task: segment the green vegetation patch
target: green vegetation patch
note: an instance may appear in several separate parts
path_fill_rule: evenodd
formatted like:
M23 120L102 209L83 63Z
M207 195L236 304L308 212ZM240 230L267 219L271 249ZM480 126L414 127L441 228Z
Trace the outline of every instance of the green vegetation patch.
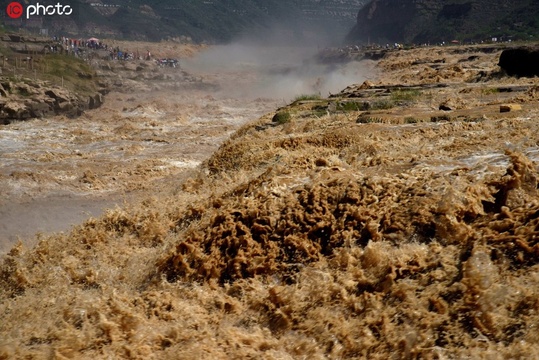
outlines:
M398 89L400 90L392 91L391 94L391 99L395 102L412 102L416 100L421 95L421 91L420 91L416 89Z
M301 94L303 95L299 95L294 98L294 103L300 101L319 100L321 99L321 96L318 94Z
M380 100L370 103L370 110L386 110L395 107L395 102L391 100L385 99L381 100Z
M88 64L81 60L70 56L56 54L52 54L44 57L43 59L45 71L44 72L46 78L57 84L63 83L64 86L69 87L81 94L93 94L97 89L97 85L94 76L81 76L81 74L94 74L95 72Z
M490 95L497 94L501 92L499 88L495 87L496 88L485 88L481 90L481 93L484 95Z
M417 118L413 117L409 116L411 117L406 117L404 118L404 122L407 124L413 124L421 122L422 121Z
M370 109L371 105L367 102L347 101L345 102L341 102L337 103L336 110L345 111L365 111Z
M17 90L18 94L24 97L28 97L32 95L28 90L27 88L23 87L18 87Z
M451 116L447 115L441 115L437 116L432 116L431 118L431 122L449 121L452 121Z
M329 114L327 110L317 109L313 109L312 116L319 118Z
M362 114L357 118L356 123L366 124L371 123L382 123L383 121L383 119L375 116L373 116L370 114Z
M291 118L291 116L289 112L285 111L279 111L273 116L272 121L278 124L284 124L290 122Z

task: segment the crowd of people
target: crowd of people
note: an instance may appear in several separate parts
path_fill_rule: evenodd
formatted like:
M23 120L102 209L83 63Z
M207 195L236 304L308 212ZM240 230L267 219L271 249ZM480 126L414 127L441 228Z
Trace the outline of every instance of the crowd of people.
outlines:
M103 49L108 49L108 45L101 42L95 38L91 38L86 40L80 39L73 39L65 37L56 37L56 36L52 38L54 42L57 42L69 47L76 48L80 48Z
M99 56L109 61L120 60L124 61L137 60L155 61L160 67L170 67L174 68L179 67L179 63L178 59L168 58L155 58L149 50L141 53L137 50L133 52L126 49L122 49L118 46L114 47L102 42L98 39L94 38L85 39L74 39L66 37L58 37L56 36L52 38L52 43L46 47L46 52L57 53L63 53L83 58L89 58Z
M101 42L95 38L91 38L86 40L82 39L74 39L66 37L59 37L55 36L51 39L52 43L48 46L47 50L53 53L64 53L77 56L81 55L86 49L99 50L113 50L106 44Z

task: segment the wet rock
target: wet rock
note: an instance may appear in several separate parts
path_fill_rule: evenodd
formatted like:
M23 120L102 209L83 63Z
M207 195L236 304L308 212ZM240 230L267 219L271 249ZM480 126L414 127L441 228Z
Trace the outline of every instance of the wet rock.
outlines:
M99 93L98 93L88 97L88 108L90 109L94 109L100 107L103 103L103 96Z
M457 96L446 99L445 101L441 102L439 106L439 110L446 111L450 111L464 109L468 107L469 105L469 101L464 100L461 98Z
M50 116L61 114L71 117L75 117L81 115L83 111L100 107L103 103L103 93L97 92L90 96L82 96L67 89L57 87L43 81L24 78L17 81L10 81L6 79L0 79L0 123L7 124L14 120L23 120L31 118Z
M449 100L446 100L439 105L439 110L444 111L451 111L456 109L455 102L451 99L447 99Z
M522 110L522 106L518 104L502 104L504 105L500 105L500 111L501 113L508 112L517 111Z
M10 92L13 87L11 81L2 81L0 84L5 91Z
M68 97L59 90L57 89L53 89L55 90L49 90L45 91L45 95L46 95L54 99L58 102L63 102L68 101Z
M64 111L68 111L72 109L73 107L73 106L70 102L66 101L62 102L60 102L56 104L56 109L59 110Z
M95 107L95 101L93 96L89 96L88 99L88 105L89 109L94 109Z
M507 49L502 52L500 56L498 65L510 76L525 77L530 77L539 76L539 49L535 48L517 48L515 49Z
M44 101L35 101L28 105L30 115L33 117L39 118L54 114L54 109L52 105Z
M1 84L0 85L0 97L7 97L8 95L8 94Z
M329 162L326 160L328 159L320 158L316 160L315 161L315 165L319 167L325 167L329 166Z
M36 95L40 92L38 91L36 91L35 87L32 87L27 84L23 83L21 83L17 85L16 88L17 93L23 96L27 96Z
M450 121L451 121L451 117L448 115L441 115L437 116L431 116L430 121L433 122Z
M92 77L93 77L91 73L83 72L84 71L81 71L77 72L78 77L84 79L92 79Z
M98 90L98 92L99 94L104 95L108 94L110 91L111 90L107 87L104 87Z
M446 111L452 111L453 109L452 107L446 104L440 104L439 109L439 110Z
M0 118L7 118L15 120L22 120L30 118L31 116L30 112L25 104L18 101L7 101L2 107L0 111Z
M365 80L358 89L360 90L369 89L375 86L374 83L368 80Z

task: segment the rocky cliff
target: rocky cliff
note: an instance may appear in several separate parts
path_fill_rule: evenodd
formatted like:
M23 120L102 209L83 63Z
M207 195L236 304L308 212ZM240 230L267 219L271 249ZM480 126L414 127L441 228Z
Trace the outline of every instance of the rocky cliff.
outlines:
M472 0L466 1L454 0L450 1L430 0L373 0L358 12L357 23L347 37L347 41L353 43L378 43L382 44L396 42L413 43L446 42L457 40L462 42L469 41L478 41L495 38L506 40L528 40L537 38L539 34L539 2L532 0Z
M52 44L48 38L27 37L14 34L4 34L0 39L0 124L7 124L14 121L25 120L32 118L44 118L56 115L62 115L72 118L79 116L86 110L100 107L103 102L103 95L107 93L109 84L100 79L93 68L81 58L59 53L52 53L50 49Z
M103 102L102 94L98 92L90 95L82 95L65 88L53 85L46 81L24 78L18 78L0 77L0 124L7 124L13 121L44 117L52 115L58 115L62 114L72 118L81 115L84 110L98 108Z

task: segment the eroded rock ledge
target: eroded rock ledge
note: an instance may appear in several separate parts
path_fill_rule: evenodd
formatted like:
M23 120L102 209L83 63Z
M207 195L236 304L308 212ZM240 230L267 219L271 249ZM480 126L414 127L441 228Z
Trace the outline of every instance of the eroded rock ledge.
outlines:
M70 117L76 117L81 115L84 110L92 109L100 107L103 103L103 95L104 91L97 92L87 95L82 95L63 87L53 85L46 81L29 79L30 78L16 78L0 77L0 123L7 124L13 121L45 117L55 115L64 115Z

